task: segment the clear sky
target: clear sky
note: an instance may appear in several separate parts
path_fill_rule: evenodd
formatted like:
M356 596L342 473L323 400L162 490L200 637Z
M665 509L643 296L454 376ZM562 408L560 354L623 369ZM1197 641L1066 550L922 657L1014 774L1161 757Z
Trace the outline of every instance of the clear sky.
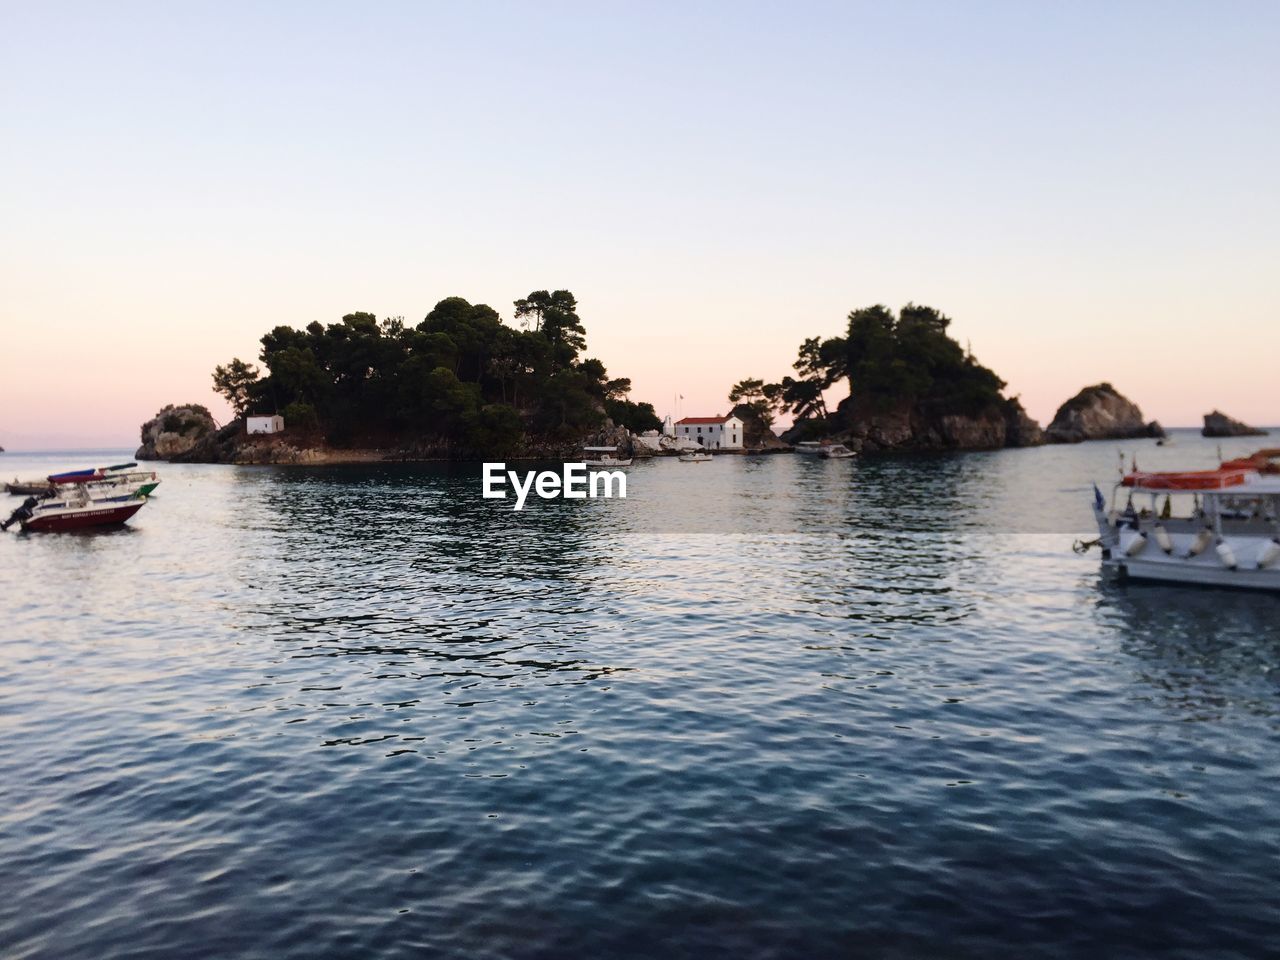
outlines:
M1212 406L1254 421L1280 424L1280 5L1273 3L597 3L3 3L0 37L0 444L15 448L135 443L138 424L166 402L203 402L225 415L210 389L211 367L232 357L257 358L257 338L273 325L334 321L354 309L418 319L450 294L493 305L510 321L512 300L534 289L568 287L578 296L592 353L665 413L680 391L685 415L720 413L735 379L784 375L803 336L838 334L851 307L923 301L954 317L953 331L1044 421L1080 386L1107 378L1167 425L1194 424Z

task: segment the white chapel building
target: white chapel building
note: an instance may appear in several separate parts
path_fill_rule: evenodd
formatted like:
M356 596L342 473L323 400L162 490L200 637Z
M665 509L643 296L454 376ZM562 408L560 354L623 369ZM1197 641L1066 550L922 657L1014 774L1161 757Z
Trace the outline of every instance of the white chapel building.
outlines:
M686 417L676 422L675 427L677 440L691 440L710 450L721 449L734 450L743 448L743 423L737 416L727 415L712 417Z

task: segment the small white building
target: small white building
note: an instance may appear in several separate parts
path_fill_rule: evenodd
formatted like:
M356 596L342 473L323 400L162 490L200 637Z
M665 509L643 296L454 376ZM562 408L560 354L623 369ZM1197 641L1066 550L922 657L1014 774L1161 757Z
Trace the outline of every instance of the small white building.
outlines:
M246 429L248 434L270 434L284 432L284 419L279 414L267 416L247 416L246 421Z
M711 417L687 417L675 422L677 440L690 440L707 449L723 449L730 450L743 448L743 425L741 420L734 415Z

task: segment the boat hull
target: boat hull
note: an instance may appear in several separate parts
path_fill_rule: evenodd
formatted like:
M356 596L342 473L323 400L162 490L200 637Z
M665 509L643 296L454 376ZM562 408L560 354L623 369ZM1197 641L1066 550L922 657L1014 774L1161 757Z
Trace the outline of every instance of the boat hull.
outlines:
M95 527L113 526L125 523L137 513L145 503L145 499L84 509L60 511L43 515L38 514L22 523L22 530L36 532L53 532L85 529Z
M1273 569L1231 569L1206 563L1177 563L1153 560L1111 559L1104 562L1103 567L1121 579L1152 583L1222 587L1280 593L1280 571Z
M1104 552L1102 564L1104 571L1121 579L1157 583L1233 588L1280 593L1280 563L1266 562L1274 531L1269 524L1232 524L1225 537L1234 565L1227 565L1213 545L1196 547L1203 528L1200 521L1166 520L1169 551L1161 549L1149 519L1144 519L1142 532L1111 526L1101 508L1095 505L1095 515Z

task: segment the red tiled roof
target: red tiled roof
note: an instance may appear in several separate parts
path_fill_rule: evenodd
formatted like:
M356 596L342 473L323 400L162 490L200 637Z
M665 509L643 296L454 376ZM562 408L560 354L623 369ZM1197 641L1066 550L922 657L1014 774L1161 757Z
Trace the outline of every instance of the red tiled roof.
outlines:
M730 415L710 417L687 417L677 421L677 425L716 424L723 423L730 419Z

